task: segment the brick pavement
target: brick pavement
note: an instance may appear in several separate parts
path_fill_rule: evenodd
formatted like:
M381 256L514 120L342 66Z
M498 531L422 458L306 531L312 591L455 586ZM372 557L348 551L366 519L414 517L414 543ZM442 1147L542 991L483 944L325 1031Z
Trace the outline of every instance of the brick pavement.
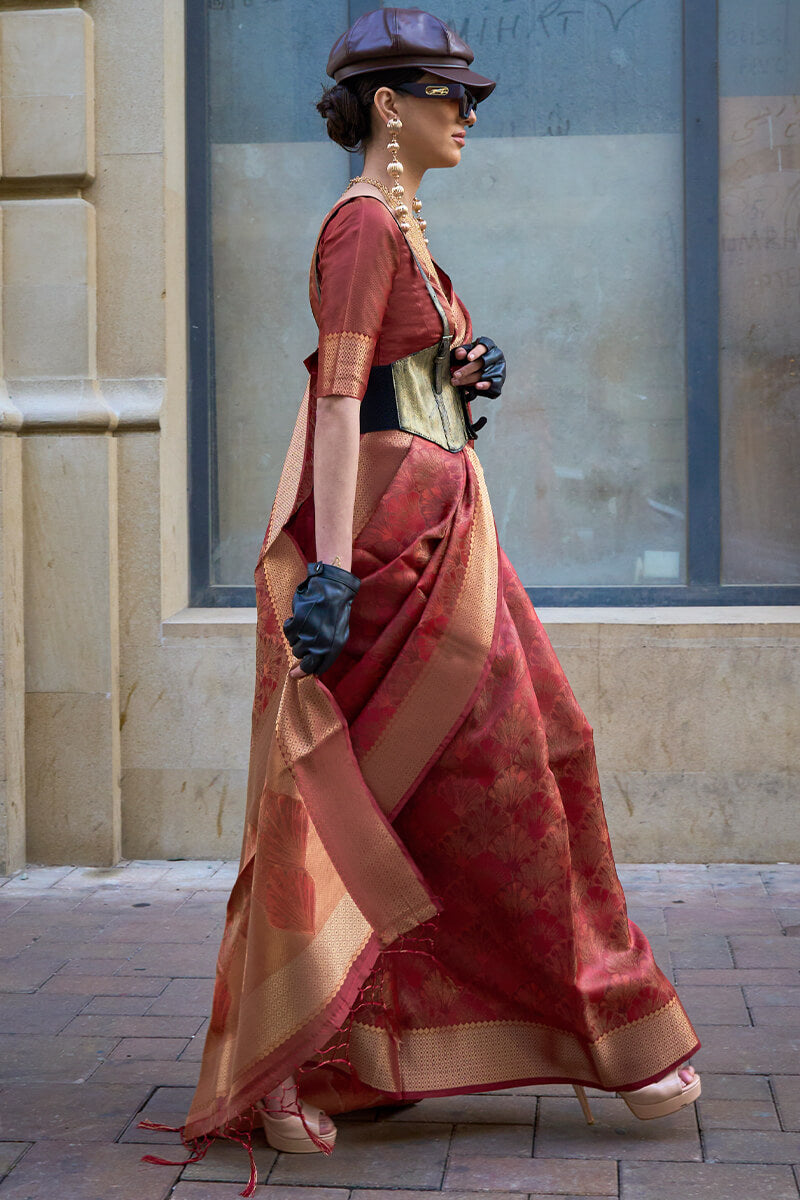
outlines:
M570 1087L550 1085L431 1100L398 1110L343 1117L333 1157L278 1155L254 1134L262 1200L406 1200L423 1200L434 1192L446 1200L536 1200L540 1197L620 1197L624 1200L799 1199L800 1176L800 865L629 865L618 864L631 918L645 930L664 973L673 979L704 1045L694 1060L704 1082L699 1104L659 1121L638 1122L619 1098L588 1088L596 1123L587 1127ZM0 883L0 1200L43 1200L57 1192L70 1200L235 1200L248 1175L242 1147L217 1143L197 1165L168 1168L140 1163L140 1155L159 1142L166 1157L182 1157L177 1135L136 1129L141 1115L169 1124L181 1124L196 1080L216 956L235 864L220 862L132 862L113 869L31 868Z

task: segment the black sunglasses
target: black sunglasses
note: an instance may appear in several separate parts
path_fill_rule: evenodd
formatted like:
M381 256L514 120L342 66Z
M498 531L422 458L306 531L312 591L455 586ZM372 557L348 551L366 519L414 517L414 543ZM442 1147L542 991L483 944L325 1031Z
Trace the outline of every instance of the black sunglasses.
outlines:
M439 84L423 83L408 83L400 85L392 85L393 90L399 91L422 97L434 97L454 99L459 99L459 115L464 120L468 119L473 110L477 108L478 101L472 93L462 83L443 83Z

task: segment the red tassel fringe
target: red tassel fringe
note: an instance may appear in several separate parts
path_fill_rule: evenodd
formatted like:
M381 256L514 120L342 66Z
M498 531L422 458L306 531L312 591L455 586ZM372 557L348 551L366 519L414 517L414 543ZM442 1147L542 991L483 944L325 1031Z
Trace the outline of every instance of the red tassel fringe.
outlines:
M350 1071L349 1049L352 1025L356 1015L368 1010L378 1010L391 1028L394 1006L386 1003L385 994L389 981L382 962L365 980L345 1021L333 1037L302 1066L295 1071L296 1081L305 1073L322 1066L340 1066ZM143 1119L138 1122L137 1128L180 1133L182 1144L193 1153L186 1160L171 1160L149 1154L141 1156L141 1161L159 1165L188 1165L202 1160L213 1142L220 1137L240 1143L249 1152L250 1176L245 1189L238 1194L247 1200L253 1195L258 1181L257 1170L252 1147L252 1130L236 1130L232 1122L212 1133L188 1140L184 1135L185 1125L175 1127ZM236 1118L237 1123L243 1117L262 1113L286 1113L299 1116L310 1139L323 1154L330 1155L334 1148L316 1133L309 1124L297 1093L289 1105L284 1105L282 1094L280 1107L267 1108L262 1099L257 1101ZM432 958L432 929L436 918L421 924L382 953L381 957L402 953L412 953ZM399 1043L399 1030L391 1029L395 1042Z

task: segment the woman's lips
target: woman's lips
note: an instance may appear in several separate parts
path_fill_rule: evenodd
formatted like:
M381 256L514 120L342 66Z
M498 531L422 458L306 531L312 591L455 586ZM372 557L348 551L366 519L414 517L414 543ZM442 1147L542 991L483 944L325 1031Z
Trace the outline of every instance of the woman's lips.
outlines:
M462 147L465 143L465 135L461 134L454 134L453 137Z

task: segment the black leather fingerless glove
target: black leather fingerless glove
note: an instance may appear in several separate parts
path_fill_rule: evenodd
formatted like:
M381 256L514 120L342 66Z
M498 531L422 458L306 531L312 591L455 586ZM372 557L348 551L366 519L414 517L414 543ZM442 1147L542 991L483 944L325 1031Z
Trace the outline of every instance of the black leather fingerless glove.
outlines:
M502 352L493 340L487 337L479 337L455 349L464 349L469 353L478 343L487 347L483 359L484 365L480 380L489 380L491 388L479 390L472 385L460 387L464 419L468 434L471 439L476 439L479 430L486 424L487 418L482 416L472 424L467 405L480 396L495 398L499 396L506 377L506 361ZM451 353L451 365L463 366L467 359L456 359L454 349Z
M466 389L475 394L469 398L479 395L491 398L499 397L506 379L506 361L503 353L492 339L484 337L476 337L473 341L462 344L461 348L465 349L469 353L478 343L487 347L483 359L484 366L480 377L482 381L489 381L491 385L488 389L482 389L478 392L474 387ZM463 366L466 360L455 360L459 365Z
M295 590L292 602L292 616L284 621L283 629L302 670L308 674L321 674L331 666L346 643L349 633L349 619L352 602L362 583L358 577L346 569L323 562L308 563L308 575Z

